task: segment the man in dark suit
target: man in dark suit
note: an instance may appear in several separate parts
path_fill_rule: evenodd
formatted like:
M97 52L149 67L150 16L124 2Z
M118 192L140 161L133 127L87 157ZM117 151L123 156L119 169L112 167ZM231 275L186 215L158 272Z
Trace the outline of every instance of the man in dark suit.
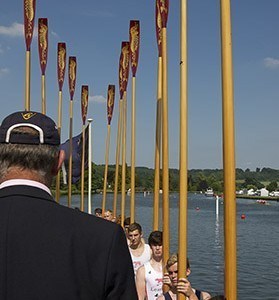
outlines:
M39 113L22 111L12 114L5 118L0 127L0 300L37 299L65 300L78 299L87 300L109 299L113 300L122 299L132 300L137 298L132 264L124 233L120 226L111 222L59 205L53 200L49 188L53 179L63 162L63 151L59 151L60 139L55 123L48 117Z

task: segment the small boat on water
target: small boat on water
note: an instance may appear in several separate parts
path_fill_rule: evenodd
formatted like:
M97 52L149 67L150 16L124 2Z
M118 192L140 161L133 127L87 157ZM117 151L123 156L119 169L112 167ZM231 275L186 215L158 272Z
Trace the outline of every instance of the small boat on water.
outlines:
M208 197L213 197L214 195L213 189L210 187L209 186L205 192L205 195Z
M256 201L256 203L264 205L269 205L269 202L265 200L261 199L260 199Z

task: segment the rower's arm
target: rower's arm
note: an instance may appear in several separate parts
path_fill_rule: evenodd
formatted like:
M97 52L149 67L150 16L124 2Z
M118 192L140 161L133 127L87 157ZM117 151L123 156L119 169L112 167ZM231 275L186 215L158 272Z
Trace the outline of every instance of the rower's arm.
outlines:
M206 292L202 292L201 295L202 293L202 299L205 300L210 300L211 299L211 295L210 294Z
M146 290L145 273L145 268L146 267L142 266L137 270L136 277L136 286L138 295L138 299L140 300L144 300L146 296Z

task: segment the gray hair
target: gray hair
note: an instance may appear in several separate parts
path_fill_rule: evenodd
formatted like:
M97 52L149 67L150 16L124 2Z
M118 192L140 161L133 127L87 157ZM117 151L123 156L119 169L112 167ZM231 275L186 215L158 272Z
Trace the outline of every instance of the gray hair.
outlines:
M37 145L17 144L0 144L0 180L4 178L8 173L11 168L17 168L21 170L29 170L34 172L38 176L38 180L50 187L53 175L52 172L57 164L59 155L59 147L41 144Z

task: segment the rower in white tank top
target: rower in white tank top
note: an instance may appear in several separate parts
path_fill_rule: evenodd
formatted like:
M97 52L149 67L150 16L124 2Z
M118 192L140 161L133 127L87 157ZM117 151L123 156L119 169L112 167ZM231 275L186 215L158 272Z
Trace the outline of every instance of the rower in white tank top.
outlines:
M150 262L148 262L144 264L145 271L146 291L147 299L150 300L157 299L162 293L163 277L163 273L161 270L160 272L156 270L151 266Z
M139 256L134 256L130 250L130 252L133 263L134 270L135 276L138 269L140 267L145 263L149 261L151 257L150 246L148 244L144 244L144 249L143 253Z

